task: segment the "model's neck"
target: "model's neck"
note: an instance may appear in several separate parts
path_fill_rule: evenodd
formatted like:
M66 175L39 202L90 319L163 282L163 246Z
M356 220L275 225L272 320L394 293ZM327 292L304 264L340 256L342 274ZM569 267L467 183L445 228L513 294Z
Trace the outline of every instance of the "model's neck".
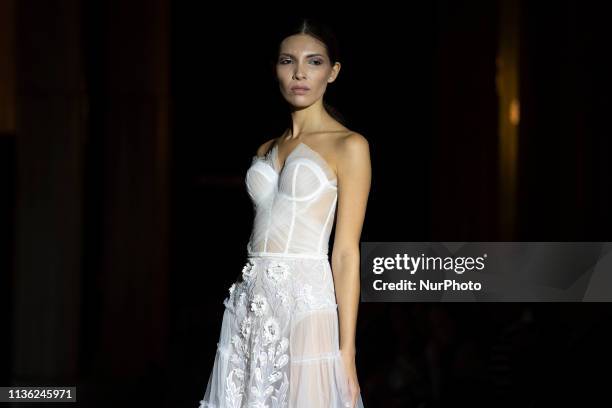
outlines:
M293 110L291 114L291 122L290 132L286 137L293 139L300 138L302 134L306 134L316 132L322 130L330 119L322 104L320 101L304 109Z

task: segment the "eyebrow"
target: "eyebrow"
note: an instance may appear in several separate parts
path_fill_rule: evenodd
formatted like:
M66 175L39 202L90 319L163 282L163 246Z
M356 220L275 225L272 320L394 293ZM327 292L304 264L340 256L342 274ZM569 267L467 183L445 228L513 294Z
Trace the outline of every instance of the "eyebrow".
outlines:
M321 54L315 53L314 54L310 54L306 55L307 58L316 56L325 57ZM295 57L295 56L290 53L281 52L280 54L279 52L279 56L286 55L286 56Z

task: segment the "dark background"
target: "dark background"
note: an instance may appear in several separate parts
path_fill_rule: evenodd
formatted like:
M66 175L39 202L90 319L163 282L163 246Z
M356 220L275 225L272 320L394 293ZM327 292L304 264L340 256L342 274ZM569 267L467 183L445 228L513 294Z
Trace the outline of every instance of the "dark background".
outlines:
M3 331L0 342L0 385L78 385L78 405L89 407L124 406L194 407L203 395L213 362L226 292L244 263L253 210L242 181L256 147L282 132L286 111L268 69L266 57L277 22L296 10L231 5L213 10L203 2L70 0L34 1L3 0L1 4L0 61L0 272ZM611 241L612 215L609 113L611 92L607 14L593 3L565 0L552 3L501 0L476 2L441 0L411 3L397 10L369 5L319 10L334 26L340 38L343 68L325 96L371 144L373 179L362 241ZM605 303L361 303L357 336L357 364L365 407L484 407L603 406L611 402L605 388L611 361L610 305ZM496 80L502 25L509 17L518 36L520 120L517 128L516 191L509 196L499 168L500 105ZM501 209L515 209L509 223ZM317 15L308 4L297 11Z

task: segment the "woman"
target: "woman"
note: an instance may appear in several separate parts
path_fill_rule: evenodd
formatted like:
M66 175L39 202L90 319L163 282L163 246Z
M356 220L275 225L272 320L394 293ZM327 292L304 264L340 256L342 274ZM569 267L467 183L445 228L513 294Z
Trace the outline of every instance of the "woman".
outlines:
M200 407L273 407L310 408L363 407L355 364L355 330L359 299L359 242L370 188L371 172L368 142L363 136L346 128L333 110L329 110L323 99L327 86L336 80L341 66L337 60L334 38L330 31L307 19L281 38L275 65L280 90L291 111L291 125L280 137L269 140L259 147L245 178L247 189L256 209L253 228L247 247L248 259L241 276L229 289L214 366ZM329 239L334 220L336 224L331 266L327 256Z

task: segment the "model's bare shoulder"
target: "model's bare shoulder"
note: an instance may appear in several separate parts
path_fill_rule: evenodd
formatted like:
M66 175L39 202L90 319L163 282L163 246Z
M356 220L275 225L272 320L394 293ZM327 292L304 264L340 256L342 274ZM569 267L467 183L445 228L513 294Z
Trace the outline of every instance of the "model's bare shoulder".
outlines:
M274 144L277 139L278 138L272 138L259 146L256 153L258 157L263 157L267 154Z
M358 160L368 158L370 154L369 149L369 143L366 137L357 132L350 131L338 139L337 148L336 150L338 159L344 161L349 160Z

